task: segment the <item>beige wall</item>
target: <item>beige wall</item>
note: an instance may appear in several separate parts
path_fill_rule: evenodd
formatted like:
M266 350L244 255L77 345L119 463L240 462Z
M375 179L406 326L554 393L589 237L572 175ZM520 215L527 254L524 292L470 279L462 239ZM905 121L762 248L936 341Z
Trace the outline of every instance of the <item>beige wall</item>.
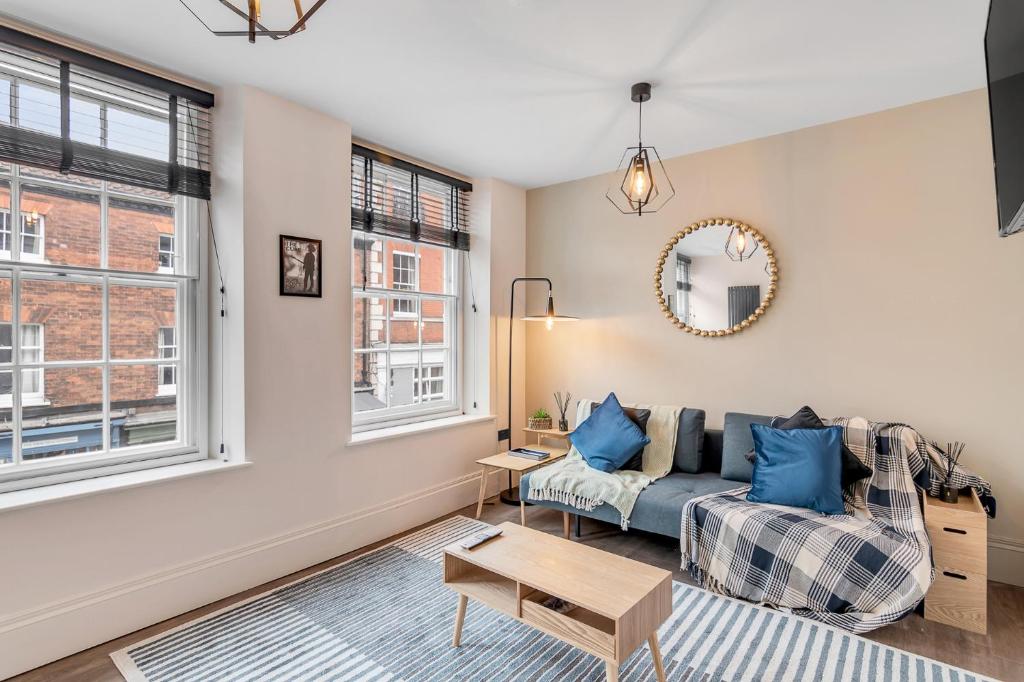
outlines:
M607 177L595 177L527 192L527 270L553 277L560 311L585 318L576 324L529 330L527 408L554 407L551 392L568 389L578 396L600 398L613 389L622 400L680 404L707 409L709 426L720 427L726 411L787 414L807 402L823 415L863 415L872 419L909 422L932 439L966 441L965 464L992 480L999 503L999 517L990 524L992 576L1024 585L1024 463L1020 423L1024 406L1024 236L999 240L997 234L986 97L978 91L674 159L665 164L679 195L662 212L640 218L620 215L604 199ZM761 229L776 248L782 278L776 302L752 328L731 338L696 338L676 330L659 313L652 278L657 253L676 230L692 221L715 216L739 218Z
M246 468L0 513L0 679L338 555L439 516L476 500L479 471L473 460L497 451L494 420L350 447L350 341L351 337L349 204L350 128L346 123L250 88L233 88L218 94L214 207L227 285L225 433L229 456L253 462ZM278 296L278 236L281 232L319 238L324 242L324 296L320 300ZM489 260L500 263L505 256L522 261L522 208L497 222L512 235ZM487 395L495 361L489 357L491 321L480 332L481 358L481 393ZM523 191L503 185L499 189L504 203L524 205ZM489 268L473 273L485 297L491 293ZM211 439L216 445L219 415L214 409ZM213 359L220 340L214 325Z

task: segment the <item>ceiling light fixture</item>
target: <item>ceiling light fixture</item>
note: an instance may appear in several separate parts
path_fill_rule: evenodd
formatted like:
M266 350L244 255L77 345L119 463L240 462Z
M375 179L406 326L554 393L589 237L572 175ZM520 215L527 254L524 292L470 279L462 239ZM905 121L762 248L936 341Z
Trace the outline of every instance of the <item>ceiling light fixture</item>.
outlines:
M724 250L725 254L732 260L736 262L741 262L749 259L758 249L759 244L756 240L746 234L743 228L733 224L727 237Z
M247 30L214 30L183 0L179 0L184 7L208 30L216 36L225 37L238 37L247 36L250 43L255 43L256 37L268 37L277 40L288 37L304 30L309 19L328 0L316 0L309 10L304 11L302 7L302 0L292 0L296 16L296 23L287 29L274 30L268 28L260 22L262 15L262 0L242 0L247 5L245 9L240 8L231 0L204 0L204 2L218 2L239 17L247 21L248 25ZM284 3L288 0L278 0Z
M644 146L642 140L642 104L651 99L652 87L650 83L642 82L633 85L631 89L631 100L639 104L638 129L638 145L631 147L627 147L619 163L618 172L622 174L622 182L613 184L606 193L606 197L621 213L641 215L655 212L664 206L675 194L674 188L665 170L657 150L652 146Z

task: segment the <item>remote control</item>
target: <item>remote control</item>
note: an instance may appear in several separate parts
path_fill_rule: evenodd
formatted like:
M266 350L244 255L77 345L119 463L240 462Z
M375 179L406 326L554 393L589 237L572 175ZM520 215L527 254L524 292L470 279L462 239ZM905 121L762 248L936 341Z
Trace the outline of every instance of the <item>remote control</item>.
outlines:
M469 550L483 543L492 538L499 536L502 532L501 528L493 527L482 531L462 541L459 545L464 549Z

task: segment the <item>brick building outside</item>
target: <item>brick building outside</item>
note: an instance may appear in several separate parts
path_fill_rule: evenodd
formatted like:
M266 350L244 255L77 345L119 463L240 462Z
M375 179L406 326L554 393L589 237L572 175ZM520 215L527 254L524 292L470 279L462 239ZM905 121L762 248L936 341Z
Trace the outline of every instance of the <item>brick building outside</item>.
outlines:
M11 211L11 183L0 174L0 259L9 260L14 239L20 240L21 262L100 267L103 200L98 182L80 178L70 179L53 173L25 168L21 170L20 197L21 226L14 227ZM23 363L103 360L103 291L101 278L77 275L34 274L22 273L20 293L21 357ZM103 371L101 367L48 367L22 370L22 452L25 460L99 450L103 443ZM170 196L135 188L113 187L105 198L109 269L143 273L174 272L175 236L174 202ZM176 435L176 367L171 364L113 364L110 369L110 446L114 448L175 439ZM176 289L172 281L163 286L135 286L111 278L109 293L110 359L115 360L171 360L177 356ZM0 463L11 460L13 375L10 370L0 370ZM0 362L12 362L13 299L10 275L0 274ZM61 185L33 182L33 178L59 181Z
M356 287L381 288L392 292L390 300L384 296L357 296L353 309L353 349L370 349L375 352L356 353L353 363L353 380L355 412L363 412L386 407L389 392L391 407L443 399L445 392L445 369L450 362L446 355L446 300L400 296L402 290L441 294L447 294L446 248L388 239L365 233L355 233L353 246L353 278ZM385 354L390 355L390 366L385 363ZM423 376L420 377L421 352Z

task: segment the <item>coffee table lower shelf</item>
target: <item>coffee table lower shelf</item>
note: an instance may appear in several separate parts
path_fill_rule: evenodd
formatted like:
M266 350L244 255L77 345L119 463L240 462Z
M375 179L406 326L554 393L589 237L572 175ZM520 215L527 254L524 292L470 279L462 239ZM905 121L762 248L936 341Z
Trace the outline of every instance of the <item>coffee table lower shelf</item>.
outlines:
M453 646L460 646L468 599L473 599L605 661L608 680L617 681L619 665L637 648L636 642L631 647L619 628L629 628L633 624L624 624L578 605L564 614L541 604L553 595L468 562L447 552L444 557L444 583L459 594L453 638ZM665 675L655 630L646 637L659 682L665 682Z

